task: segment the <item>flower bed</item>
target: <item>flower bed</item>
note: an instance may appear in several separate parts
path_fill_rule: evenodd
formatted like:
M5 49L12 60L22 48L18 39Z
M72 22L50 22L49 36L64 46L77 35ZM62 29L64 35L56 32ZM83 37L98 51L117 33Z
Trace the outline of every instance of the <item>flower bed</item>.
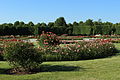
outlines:
M55 47L49 47L42 49L40 49L41 52L42 50L44 54L43 55L44 61L61 61L68 60L66 61L73 60L81 60L90 59L101 58L110 56L115 55L117 51L115 47L112 43L105 41L88 41L90 42L82 41L84 42L80 42L73 45L66 45L63 47L59 46Z
M41 34L40 38L39 38L38 42L40 46L39 47L40 52L42 52L43 60L46 61L56 61L71 60L75 60L92 59L106 57L111 56L116 54L115 52L117 51L115 47L111 42L115 42L115 40L118 42L120 41L120 39L99 39L90 40L86 41L82 40L80 42L76 40L67 40L68 41L66 42L66 40L64 40L63 39L63 43L69 43L73 43L72 45L66 44L66 45L64 44L66 46L62 46L58 45L62 42L62 39L61 41L59 40L60 38L56 35L52 33L48 32L48 33ZM18 42L23 42L23 40L13 39L0 39L0 41L1 41L9 42L7 41L15 42L13 41ZM43 47L41 46L42 44L43 46ZM81 37L80 35L79 37ZM3 46L2 44L1 46Z

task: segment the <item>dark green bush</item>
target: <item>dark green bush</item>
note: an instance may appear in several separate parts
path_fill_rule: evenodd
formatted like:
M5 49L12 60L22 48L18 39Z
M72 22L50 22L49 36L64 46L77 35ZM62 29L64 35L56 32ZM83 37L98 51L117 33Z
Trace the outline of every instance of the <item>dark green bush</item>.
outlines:
M0 61L4 61L3 55L0 53Z
M0 44L0 61L4 61L3 54L4 49L3 44Z
M42 63L42 58L41 53L40 53L35 49L33 45L29 43L19 42L7 42L6 45L4 52L4 57L10 64L11 65L15 68L13 69L19 70L17 71L21 70L19 71L25 71L26 72L27 71L28 72L33 69L37 67L38 65Z

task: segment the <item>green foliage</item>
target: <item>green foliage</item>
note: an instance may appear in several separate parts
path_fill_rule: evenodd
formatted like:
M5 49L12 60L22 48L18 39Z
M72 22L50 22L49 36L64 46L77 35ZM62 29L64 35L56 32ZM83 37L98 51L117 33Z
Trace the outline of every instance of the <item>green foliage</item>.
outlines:
M49 22L48 24L48 28L49 26L50 28L54 27L54 23L53 22Z
M111 40L112 43L120 43L120 42L119 38L117 41L117 39L115 40Z
M4 60L3 56L3 52L4 48L2 47L0 47L0 61L3 61Z
M64 17L59 17L55 22L54 26L57 27L62 26L67 27L66 21L65 21Z
M66 34L67 32L66 31L67 27L68 27L64 18L65 17L60 17L57 19L56 20L54 24L54 27L58 28L53 31L53 32L57 34Z
M81 34L85 34L89 35L91 32L91 27L89 26L80 26L81 32L80 30Z
M58 35L66 34L71 35L86 35L84 34L89 35L103 34L107 35L116 34L120 34L120 23L112 24L114 23L108 22L102 22L100 18L98 21L94 21L91 19L86 20L85 22L81 21L78 23L79 22L75 22L67 24L64 18L65 17L60 17L58 18L57 18L55 22L50 22L47 24L43 22L43 23L34 24L34 23L30 21L30 22L26 24L26 23L18 21L14 22L13 24L11 23L5 23L0 25L0 35L3 35L1 36L6 35L38 35L42 34L42 31L48 32L52 32Z
M41 53L40 53L35 49L33 45L29 43L17 42L8 42L4 45L6 45L4 52L4 56L5 58L10 64L11 65L18 71L28 71L32 70L32 69L37 67L38 65L42 63L42 60Z
M4 61L3 53L4 49L4 42L2 41L0 41L0 61Z
M116 56L107 58L99 59L90 60L74 61L62 61L62 62L60 61L46 62L41 65L41 71L36 74L22 75L11 75L5 74L5 71L9 69L11 69L7 62L5 61L0 61L0 79L3 80L119 80L120 78L120 66L119 68L120 64L120 55ZM118 46L119 48L120 46L120 45Z
M60 41L56 34L54 34L51 32L44 33L43 31L43 34L40 35L39 43L41 47L45 47L48 46L46 47L51 46L55 46L60 44Z
M86 20L85 24L89 26L93 26L93 20L89 19L87 20Z
M99 24L97 25L95 25L94 28L94 34L102 34L104 32L102 31L103 27Z
M4 59L2 55L0 53L0 61L3 61Z
M91 32L91 27L90 26L80 25L79 26L75 26L74 29L74 34L85 34L89 35L91 33L90 30Z
M58 61L56 60L60 61L67 60L67 61L72 60L77 60L88 59L92 59L106 57L110 56L115 55L117 51L114 45L110 43L106 42L102 42L96 41L94 42L81 42L77 44L73 45L68 45L61 47L60 46L54 47L48 47L43 50L44 51L43 54L44 52L43 56L44 60L49 61Z
M116 25L116 30L115 34L120 34L120 25L118 25L117 27Z

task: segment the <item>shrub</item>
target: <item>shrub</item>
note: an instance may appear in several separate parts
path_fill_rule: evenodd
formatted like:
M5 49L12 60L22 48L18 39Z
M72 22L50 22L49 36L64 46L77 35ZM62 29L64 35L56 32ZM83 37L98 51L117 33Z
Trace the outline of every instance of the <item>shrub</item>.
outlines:
M110 41L113 43L120 43L120 39L115 39Z
M82 54L82 58L85 59L90 59L99 58L111 56L116 54L117 51L114 45L114 44L111 43L106 41L93 41L89 42L86 43L85 41L85 43L87 44L83 45L82 50L80 49L83 53Z
M43 52L44 51L43 57L44 55L44 60L49 61L54 61L58 60L59 61L63 61L68 60L66 61L73 60L81 60L90 59L101 58L110 56L115 55L117 50L116 49L114 45L112 43L108 42L104 41L106 42L100 41L93 41L89 42L83 41L84 42L80 42L78 43L73 45L69 45L62 47L58 46L56 47L52 47L44 48Z
M40 64L42 63L42 57L40 53L35 49L33 45L29 43L19 42L7 42L6 45L4 52L4 56L5 58L10 64L11 65L13 66L15 70L19 71L23 71L28 72L34 68L35 68Z
M0 41L0 61L4 61L3 55L4 47L4 42L2 41Z
M4 60L3 56L3 52L4 48L2 47L0 47L0 61L3 61Z
M60 41L56 34L54 34L51 32L46 32L48 33L43 33L40 35L40 39L37 41L39 41L39 45L42 47L49 46L55 46L60 44Z
M50 47L42 48L39 50L43 52L42 57L43 57L43 61L61 61L62 59L60 58L62 58L61 54L57 51L58 49L61 50L61 47L58 46L54 47L56 46L52 46Z

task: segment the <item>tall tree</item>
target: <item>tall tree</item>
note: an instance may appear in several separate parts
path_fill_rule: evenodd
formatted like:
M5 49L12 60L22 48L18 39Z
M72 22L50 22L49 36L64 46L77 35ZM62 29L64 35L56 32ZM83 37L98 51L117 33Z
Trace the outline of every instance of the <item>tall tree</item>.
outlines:
M57 27L55 28L54 29L56 34L66 34L67 32L66 31L67 27L68 27L64 18L65 17L60 17L57 19L56 20L54 24L54 27Z
M14 22L14 25L15 27L19 25L19 21L15 21L17 22Z
M85 24L89 26L93 26L93 20L89 19L87 20L86 20Z
M68 25L68 28L66 30L67 34L71 35L73 32L73 26L70 22Z
M80 30L79 25L76 21L74 22L73 23L73 34L78 35L80 33L79 28Z
M57 27L62 26L67 27L66 21L65 21L64 17L59 17L55 22L54 26Z
M48 25L48 27L52 28L53 26L54 28L54 22L49 22Z
M34 24L31 20L28 24L28 25L33 26L34 26Z

